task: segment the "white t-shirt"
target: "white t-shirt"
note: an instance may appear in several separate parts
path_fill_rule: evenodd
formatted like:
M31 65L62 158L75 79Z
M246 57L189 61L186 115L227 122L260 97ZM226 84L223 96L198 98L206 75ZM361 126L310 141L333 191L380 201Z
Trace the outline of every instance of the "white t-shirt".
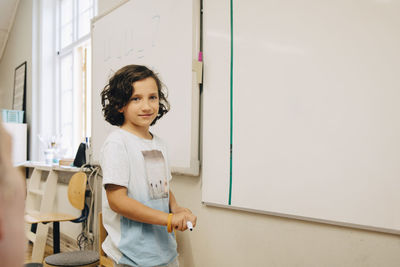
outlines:
M165 226L147 224L134 221L115 213L109 206L104 185L109 184L119 185L127 188L128 196L152 208L169 213L169 182L171 178L171 174L167 158L166 145L154 134L152 140L146 140L122 129L118 128L110 134L103 145L101 152L100 164L102 169L103 177L102 203L103 223L108 235L102 245L104 252L117 263L135 266L152 266L165 265L173 261L177 255L175 238L173 234L168 233Z

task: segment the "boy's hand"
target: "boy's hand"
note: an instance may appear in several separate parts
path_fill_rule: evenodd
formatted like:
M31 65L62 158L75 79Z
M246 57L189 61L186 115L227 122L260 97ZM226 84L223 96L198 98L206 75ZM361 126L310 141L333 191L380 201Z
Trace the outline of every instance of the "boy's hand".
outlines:
M197 217L190 212L190 210L186 209L185 209L178 213L174 213L171 223L174 230L175 229L180 231L184 231L187 230L187 221L191 221L194 228L196 225Z
M172 208L171 207L171 211L173 214L183 212L192 213L190 209L179 206L176 206Z

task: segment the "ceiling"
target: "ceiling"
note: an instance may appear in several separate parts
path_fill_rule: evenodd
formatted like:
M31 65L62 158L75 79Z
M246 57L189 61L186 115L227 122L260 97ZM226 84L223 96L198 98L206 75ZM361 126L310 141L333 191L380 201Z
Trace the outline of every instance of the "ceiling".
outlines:
M8 39L9 33L10 32L12 27L19 2L19 0L0 0L0 61L1 59Z

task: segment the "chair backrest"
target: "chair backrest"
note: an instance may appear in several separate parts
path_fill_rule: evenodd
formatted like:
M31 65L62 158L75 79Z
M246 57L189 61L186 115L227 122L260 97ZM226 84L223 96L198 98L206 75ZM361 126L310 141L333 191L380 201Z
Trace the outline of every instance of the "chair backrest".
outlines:
M71 204L76 208L80 210L84 210L85 198L85 193L86 189L87 177L85 173L83 172L78 172L73 175L70 180L68 188L68 198Z
M107 237L107 233L105 228L104 227L102 217L102 212L99 212L98 216L99 232L99 243L100 265L98 266L113 267L114 265L113 261L109 258L107 257L102 248L102 244L106 238Z

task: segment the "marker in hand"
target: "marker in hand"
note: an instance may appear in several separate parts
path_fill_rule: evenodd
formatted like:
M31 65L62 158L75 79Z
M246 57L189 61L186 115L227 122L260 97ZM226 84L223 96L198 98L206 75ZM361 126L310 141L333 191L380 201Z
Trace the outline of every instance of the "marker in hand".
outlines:
M192 221L187 221L187 227L191 232L193 230L193 226L191 222Z

